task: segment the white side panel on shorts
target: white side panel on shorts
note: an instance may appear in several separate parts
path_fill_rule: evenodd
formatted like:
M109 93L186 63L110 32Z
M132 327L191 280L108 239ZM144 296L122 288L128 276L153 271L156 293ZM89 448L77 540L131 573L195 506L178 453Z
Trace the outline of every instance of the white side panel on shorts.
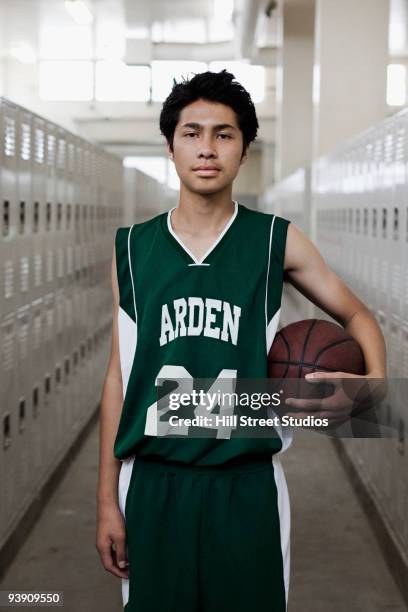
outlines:
M128 491L135 457L133 456L127 458L122 461L119 475L118 488L119 507L125 519L125 508L127 495ZM122 594L123 606L126 606L129 598L129 579L122 579Z
M118 315L118 329L119 343L120 361L122 378L123 398L125 398L127 388L136 350L137 338L137 325L124 309L119 306ZM125 519L125 506L134 460L134 455L122 461L119 477L118 488L118 496L120 509ZM122 579L122 591L123 607L127 604L129 597L129 579Z
M288 605L289 580L290 576L290 527L291 523L290 506L290 502L286 480L281 462L278 454L273 454L272 460L274 471L274 476L277 490L278 500L278 509L280 525L280 535L283 565L283 570L285 587L286 603L286 610Z

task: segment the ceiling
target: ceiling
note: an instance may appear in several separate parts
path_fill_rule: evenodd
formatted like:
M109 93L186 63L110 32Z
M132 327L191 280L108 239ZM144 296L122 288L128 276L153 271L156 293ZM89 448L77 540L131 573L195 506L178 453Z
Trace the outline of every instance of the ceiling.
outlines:
M182 0L150 0L146 2L140 2L133 0L85 0L94 15L94 29L106 28L121 30L123 38L143 37L143 31L145 27L144 39L150 40L150 28L154 22L170 22L175 24L181 20L210 20L214 18L214 0L201 0L197 2ZM41 58L42 51L41 42L42 32L61 29L72 30L72 35L69 39L75 46L75 23L66 10L63 0L0 0L0 56L6 56L13 45L23 43L29 45L37 59ZM212 50L209 44L200 45L191 43L191 53L195 59L200 59L200 47L203 55L203 62L219 59L254 59L253 63L262 63L264 58L256 57L258 49L254 42L256 27L261 33L263 50L274 45L274 13L269 20L265 15L265 8L268 4L268 0L235 0L232 17L230 24L233 29L233 37L229 44L229 48L223 50L223 57L219 57L220 48L214 47L214 57L210 57ZM189 48L185 46L180 51L183 55L183 59L189 59ZM156 49L159 57L168 52L167 46L164 50ZM219 8L221 2L228 7L227 0L217 0ZM266 63L268 59L264 52ZM157 48L161 43L156 43Z
M214 4L213 0L202 0L194 2L190 0L149 0L149 2L135 2L135 0L124 0L124 11L126 23L128 27L133 27L143 24L147 25L156 20L176 19L191 18L201 18L208 19L213 16L213 12Z

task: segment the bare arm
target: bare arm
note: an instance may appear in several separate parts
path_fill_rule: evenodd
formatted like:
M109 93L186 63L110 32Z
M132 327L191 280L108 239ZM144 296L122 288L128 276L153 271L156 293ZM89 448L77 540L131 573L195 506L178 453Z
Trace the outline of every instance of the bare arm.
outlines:
M343 326L348 333L355 338L360 345L364 355L368 376L383 378L386 374L386 348L384 338L380 328L375 318L369 309L329 267L316 247L296 225L290 223L288 227L284 267L287 280L304 295Z
M119 460L114 457L113 449L120 418L123 401L122 380L119 353L118 325L119 293L116 266L115 247L113 253L111 273L113 297L113 318L111 351L103 387L100 405L100 428L99 473L97 489L97 539L96 546L98 550L104 567L115 575L124 578L128 577L127 570L121 570L118 566L120 562L126 562L124 520L118 504L118 481L121 464ZM112 544L115 544L115 552L112 551Z
M113 446L117 431L123 402L122 381L119 356L118 326L117 321L119 302L119 294L116 267L115 253L114 251L112 263L113 317L111 351L103 387L100 408L100 446L99 463L98 500L102 503L118 503L117 491L118 479L121 462L113 456Z

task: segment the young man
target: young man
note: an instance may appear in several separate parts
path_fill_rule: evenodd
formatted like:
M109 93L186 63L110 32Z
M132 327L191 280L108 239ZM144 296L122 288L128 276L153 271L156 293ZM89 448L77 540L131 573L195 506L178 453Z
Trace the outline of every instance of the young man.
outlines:
M279 320L284 273L307 296L345 326L363 348L369 377L384 377L385 368L384 342L379 327L366 307L327 266L316 248L298 228L282 217L254 211L231 199L233 181L247 158L249 145L256 137L258 125L255 109L248 92L225 70L219 73L206 72L175 85L163 106L159 124L181 182L178 206L145 222L117 229L112 265L114 305L112 349L101 401L100 467L98 489L97 546L104 568L122 579L124 609L128 612L245 612L249 609L282 612L288 608L290 508L286 484L279 457L292 440L283 430L274 438L221 438L211 429L202 437L161 436L157 415L157 379L178 381L191 391L193 379L267 378L267 355L275 335Z

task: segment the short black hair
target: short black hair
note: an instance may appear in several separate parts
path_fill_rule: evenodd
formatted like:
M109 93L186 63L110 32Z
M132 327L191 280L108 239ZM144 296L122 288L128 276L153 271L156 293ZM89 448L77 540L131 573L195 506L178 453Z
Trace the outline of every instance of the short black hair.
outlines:
M254 104L249 93L235 78L233 74L224 69L218 73L209 71L196 74L189 80L183 77L183 81L178 83L174 79L174 84L172 90L164 102L161 110L159 124L161 133L166 139L172 152L175 128L179 120L181 110L186 106L200 99L224 104L230 106L236 114L238 125L243 135L243 156L247 147L256 137L259 125Z

